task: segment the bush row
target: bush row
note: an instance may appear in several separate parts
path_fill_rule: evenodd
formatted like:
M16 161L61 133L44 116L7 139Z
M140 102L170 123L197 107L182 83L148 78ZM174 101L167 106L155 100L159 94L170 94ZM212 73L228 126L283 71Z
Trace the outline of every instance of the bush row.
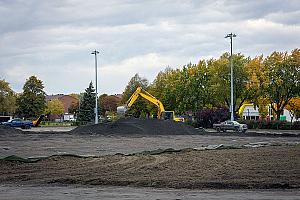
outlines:
M238 120L240 123L247 124L249 130L250 129L268 129L287 130L292 130L290 129L296 130L300 130L300 121L297 121L293 123L285 121L273 120L272 121L268 120Z

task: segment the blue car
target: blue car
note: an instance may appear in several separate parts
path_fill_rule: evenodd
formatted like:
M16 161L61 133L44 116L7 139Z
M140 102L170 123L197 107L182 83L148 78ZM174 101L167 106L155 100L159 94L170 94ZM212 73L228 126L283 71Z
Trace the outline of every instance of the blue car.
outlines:
M19 127L23 129L30 129L33 125L34 124L30 121L25 121L19 118L15 118L3 123L6 126L15 127Z

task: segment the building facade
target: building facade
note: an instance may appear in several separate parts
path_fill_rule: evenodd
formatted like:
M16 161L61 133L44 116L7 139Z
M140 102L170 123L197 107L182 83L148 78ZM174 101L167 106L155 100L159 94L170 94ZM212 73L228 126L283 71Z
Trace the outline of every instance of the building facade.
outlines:
M240 109L239 112L239 114L243 119L248 120L258 120L260 117L258 109L258 107L253 104L243 104ZM285 120L291 122L291 115L289 111L285 109L284 110L280 117L281 120ZM267 119L274 119L273 113L272 109L270 105L268 105L268 112ZM293 122L297 121L294 117L292 121Z
M69 113L69 109L73 104L78 105L79 101L78 99L72 96L68 95L60 94L56 94L58 95L50 95L46 96L46 100L47 102L53 100L53 99L57 99L62 102L62 103L64 107L64 113L61 115L50 115L48 116L50 120L61 121L74 121L75 119L75 113Z

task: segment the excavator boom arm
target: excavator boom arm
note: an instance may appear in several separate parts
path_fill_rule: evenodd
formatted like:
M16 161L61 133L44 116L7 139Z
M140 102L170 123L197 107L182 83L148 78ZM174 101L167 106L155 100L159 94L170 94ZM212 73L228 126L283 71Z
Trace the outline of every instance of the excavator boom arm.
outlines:
M158 108L158 117L160 117L161 113L165 111L163 104L157 99L149 93L141 88L142 87L138 87L136 90L129 99L126 104L127 108L130 108L138 98L140 96L152 103L156 105Z
M130 108L137 99L138 98L140 93L141 93L141 89L139 86L134 93L133 93L129 99L126 104L127 108Z
M162 112L166 111L165 110L163 104L158 100L157 99L147 95L143 93L140 93L140 96L154 104L158 107L158 116L160 117Z

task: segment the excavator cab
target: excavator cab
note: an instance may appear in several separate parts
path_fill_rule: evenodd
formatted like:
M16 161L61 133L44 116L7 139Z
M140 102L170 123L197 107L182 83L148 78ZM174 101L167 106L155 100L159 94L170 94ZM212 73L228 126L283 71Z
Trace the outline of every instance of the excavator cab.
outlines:
M165 120L174 120L174 111L165 111L162 113L162 117L161 118Z

